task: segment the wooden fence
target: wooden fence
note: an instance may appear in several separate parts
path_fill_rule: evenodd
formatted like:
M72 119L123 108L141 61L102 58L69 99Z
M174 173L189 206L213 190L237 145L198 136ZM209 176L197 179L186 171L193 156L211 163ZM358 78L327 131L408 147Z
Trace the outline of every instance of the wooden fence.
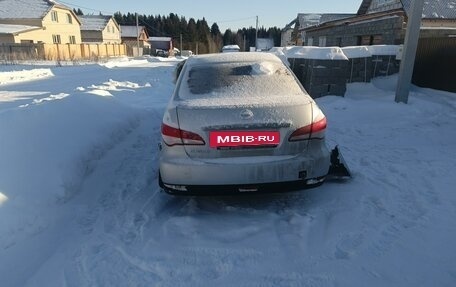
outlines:
M0 60L6 61L23 60L54 60L58 61L89 60L97 60L101 58L120 56L124 56L127 55L127 50L125 44L12 44L6 43L8 44L0 44Z

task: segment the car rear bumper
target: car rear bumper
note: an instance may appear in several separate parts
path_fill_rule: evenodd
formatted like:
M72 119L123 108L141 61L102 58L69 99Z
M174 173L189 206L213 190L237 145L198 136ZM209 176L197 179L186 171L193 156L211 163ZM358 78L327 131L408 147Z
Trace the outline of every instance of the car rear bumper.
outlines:
M279 192L281 186L285 189L297 189L320 184L328 172L330 161L329 152L324 144L320 144L311 148L312 153L301 154L293 156L244 157L240 158L225 158L213 160L193 159L182 153L173 154L167 153L162 154L160 160L160 173L163 186L168 191L194 192L198 190L205 191L221 192L225 190L243 191L268 190L277 188Z
M175 195L218 195L237 194L268 193L280 193L312 188L319 186L325 181L325 176L319 178L286 182L265 183L259 184L237 185L190 185L180 186L165 184L161 183L161 186L167 193Z

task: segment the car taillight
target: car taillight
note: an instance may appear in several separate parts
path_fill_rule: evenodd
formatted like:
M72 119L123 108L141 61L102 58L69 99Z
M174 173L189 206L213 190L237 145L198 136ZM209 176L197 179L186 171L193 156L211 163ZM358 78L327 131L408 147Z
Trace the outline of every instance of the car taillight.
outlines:
M205 145L205 143L201 136L197 134L187 131L172 127L162 123L161 130L162 136L164 141L166 145L170 146L179 145Z
M320 139L324 138L324 132L326 128L327 124L326 117L323 117L323 118L309 125L300 128L295 131L290 135L289 140L290 141L296 141L307 140L312 138L316 138Z

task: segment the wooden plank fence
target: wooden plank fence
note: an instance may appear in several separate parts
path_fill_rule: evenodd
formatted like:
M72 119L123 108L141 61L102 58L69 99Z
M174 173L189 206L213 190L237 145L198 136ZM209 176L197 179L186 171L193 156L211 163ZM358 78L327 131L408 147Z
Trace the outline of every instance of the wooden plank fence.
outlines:
M63 61L86 60L97 60L103 58L127 55L127 50L125 44L31 44L27 43L21 44L15 44L5 43L0 45L0 61L29 60L50 60Z

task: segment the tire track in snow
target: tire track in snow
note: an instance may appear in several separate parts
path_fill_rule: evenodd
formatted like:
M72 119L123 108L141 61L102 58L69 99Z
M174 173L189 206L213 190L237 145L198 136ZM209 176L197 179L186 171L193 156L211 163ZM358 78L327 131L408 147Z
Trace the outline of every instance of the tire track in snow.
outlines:
M80 201L88 203L86 209L89 213L79 220L82 232L85 237L85 243L80 246L79 253L83 255L75 262L82 278L88 278L89 285L100 277L96 270L102 267L104 261L124 259L126 266L120 265L112 267L114 273L125 274L125 267L130 266L136 273L145 271L137 270L138 266L132 266L132 260L127 255L127 247L143 240L142 236L145 226L150 220L150 216L146 209L149 202L157 196L158 190L156 182L157 177L156 158L157 154L155 151L159 137L159 128L155 123L154 117L159 117L152 113L148 113L142 117L142 121L134 131L126 138L111 150L105 156L99 163L96 170L87 178L83 185L83 190L86 195ZM160 276L148 274L154 278L152 282L159 281Z

